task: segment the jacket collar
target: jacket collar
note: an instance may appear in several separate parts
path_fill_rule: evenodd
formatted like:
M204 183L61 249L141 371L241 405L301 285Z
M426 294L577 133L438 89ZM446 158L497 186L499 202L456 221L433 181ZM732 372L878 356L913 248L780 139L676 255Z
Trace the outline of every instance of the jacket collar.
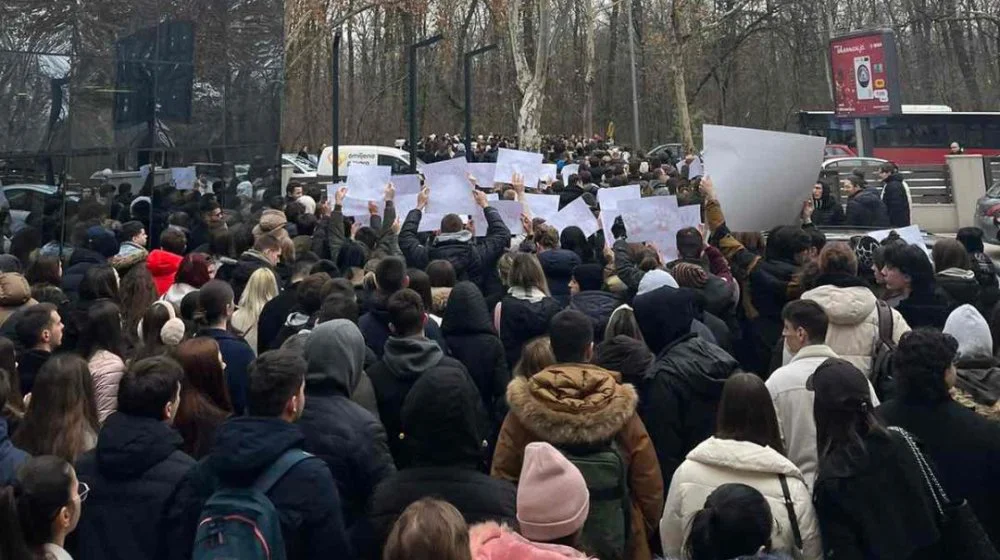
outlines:
M830 347L824 344L804 346L802 349L791 358L790 363L794 362L801 359L822 357L827 358L839 358L840 356L833 351Z
M717 438L713 436L703 442L696 447L687 455L687 459L693 461L704 464L719 466L738 471L783 474L801 479L803 475L795 465L776 450L747 441Z

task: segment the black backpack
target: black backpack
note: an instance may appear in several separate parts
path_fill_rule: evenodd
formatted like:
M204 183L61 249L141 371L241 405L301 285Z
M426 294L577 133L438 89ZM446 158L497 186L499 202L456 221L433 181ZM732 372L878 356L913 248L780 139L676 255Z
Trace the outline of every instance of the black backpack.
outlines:
M897 347L892 337L893 333L893 321L892 310L887 303L881 300L876 300L876 307L878 318L878 330L873 346L871 361L871 371L870 380L879 399L883 402L892 398L896 393L894 376L892 370L892 360Z

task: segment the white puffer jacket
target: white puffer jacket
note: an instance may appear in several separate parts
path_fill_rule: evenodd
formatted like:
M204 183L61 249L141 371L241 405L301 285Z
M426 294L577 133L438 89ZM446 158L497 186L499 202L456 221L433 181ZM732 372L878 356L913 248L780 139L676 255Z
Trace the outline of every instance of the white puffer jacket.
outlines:
M875 295L867 287L840 287L824 285L804 293L802 299L815 301L824 309L830 321L825 342L838 356L850 362L870 377L871 371L871 358L878 333L878 316ZM892 309L893 325L892 340L897 343L903 334L910 331L910 327L900 313Z
M117 399L119 383L124 372L125 365L122 359L114 353L102 349L94 353L88 363L94 386L94 394L97 407L99 421L102 425L106 418L117 410Z
M822 547L818 522L812 502L811 493L795 465L775 450L745 441L729 440L712 437L700 444L688 454L686 459L676 471L672 479L660 525L660 534L665 556L669 558L680 557L693 515L704 507L706 498L718 487L727 483L741 483L757 489L768 500L775 523L772 535L772 551L791 554L794 547L794 539L778 474L785 474L803 541L803 559L822 559Z

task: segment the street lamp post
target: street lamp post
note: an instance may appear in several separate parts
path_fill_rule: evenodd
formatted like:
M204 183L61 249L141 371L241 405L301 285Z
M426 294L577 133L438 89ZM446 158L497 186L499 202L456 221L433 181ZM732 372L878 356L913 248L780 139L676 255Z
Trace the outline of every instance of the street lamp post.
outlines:
M472 87L471 64L474 57L497 48L497 44L491 44L464 54L465 118L465 142L466 161L471 162L473 157L471 144L472 124Z
M342 33L339 29L334 33L332 45L332 66L331 70L332 80L332 141L331 145L332 151L332 182L336 183L340 181L339 172L339 121L340 87L340 48Z
M410 162L410 173L414 175L417 171L416 165L417 155L417 127L416 100L417 78L417 50L423 47L429 46L440 41L444 38L442 34L438 34L408 46L409 60L409 104L408 102L409 122Z

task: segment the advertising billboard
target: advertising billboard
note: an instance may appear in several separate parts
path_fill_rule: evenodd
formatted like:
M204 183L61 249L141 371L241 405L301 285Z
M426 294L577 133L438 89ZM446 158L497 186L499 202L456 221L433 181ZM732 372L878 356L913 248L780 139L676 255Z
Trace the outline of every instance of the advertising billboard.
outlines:
M830 59L834 85L835 112L838 116L851 117L874 117L895 115L901 113L901 104L896 45L891 31L882 30L855 33L835 38L830 41Z

